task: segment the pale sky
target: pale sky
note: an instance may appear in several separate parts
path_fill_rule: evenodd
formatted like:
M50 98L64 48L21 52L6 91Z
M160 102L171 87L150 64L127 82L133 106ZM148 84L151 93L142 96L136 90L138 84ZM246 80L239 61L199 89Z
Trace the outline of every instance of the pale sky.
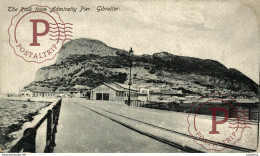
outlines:
M64 22L68 22L73 23L73 38L90 38L99 40L112 47L127 50L133 47L135 54L152 54L156 52L166 51L173 54L178 55L195 57L203 59L212 59L220 62L229 68L235 68L243 73L259 84L260 32L260 1L247 1L229 0L217 1L212 0L176 1L157 0L131 1L65 1L58 0L52 1L48 0L36 1L18 1L10 0L3 3L1 11L3 30L2 35L1 68L0 72L1 76L1 93L8 92L16 92L24 86L34 81L36 72L39 68L53 64L56 59L39 64L26 62L21 58L16 56L8 43L8 35L7 31L12 17L18 12L7 12L7 6L23 7L27 7L33 4L44 5L51 7L69 7L73 6L78 8L77 12L58 12ZM96 12L96 6L114 6L120 8L120 12ZM81 6L91 7L92 12L78 12Z

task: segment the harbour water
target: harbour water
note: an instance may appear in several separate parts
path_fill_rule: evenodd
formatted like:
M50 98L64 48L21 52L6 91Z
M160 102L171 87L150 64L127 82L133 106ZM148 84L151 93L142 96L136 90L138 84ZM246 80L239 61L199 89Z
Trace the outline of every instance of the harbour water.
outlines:
M17 139L12 133L16 132L16 131L20 130L25 122L29 122L33 120L34 116L38 114L38 111L45 107L49 106L52 102L38 102L22 101L12 100L0 99L0 147L3 151L12 140Z

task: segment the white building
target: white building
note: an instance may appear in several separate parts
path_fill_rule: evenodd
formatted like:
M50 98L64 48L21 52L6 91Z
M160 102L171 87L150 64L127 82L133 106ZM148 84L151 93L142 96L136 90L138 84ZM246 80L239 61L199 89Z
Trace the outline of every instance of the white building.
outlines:
M126 89L122 83L122 87L120 83L104 83L99 86L91 90L91 95L90 99L93 100L101 100L118 101L123 101L127 100L129 94L129 90ZM130 91L131 95L130 93L131 100L137 100L137 91L132 89Z

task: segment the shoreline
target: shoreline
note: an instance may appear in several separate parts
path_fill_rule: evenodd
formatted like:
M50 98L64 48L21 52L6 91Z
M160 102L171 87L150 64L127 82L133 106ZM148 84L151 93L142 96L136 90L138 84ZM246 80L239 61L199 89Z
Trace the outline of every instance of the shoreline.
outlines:
M20 119L15 122L14 123L10 122L11 124L7 126L0 127L1 129L0 134L1 138L0 139L1 149L6 152L10 149L16 141L22 137L24 129L28 128L28 126L26 125L33 123L35 119L36 119L43 114L42 111L49 107L54 103L54 99L50 100L51 99L42 100L26 101L22 99L18 98L14 99L8 98L1 98L2 100L27 102L28 103L32 102L37 104L38 102L41 103L47 103L42 107L38 108L33 111L29 113L24 115L23 118Z
M4 133L3 135L1 131L1 136L0 141L2 150L7 150L8 148L8 144L12 142L18 138L15 138L12 134L16 132L17 132L22 129L23 125L27 122L31 122L34 118L35 116L39 115L39 111L44 108L40 108L42 109L39 109L35 112L27 114L24 119L25 120L22 120L17 123L16 123L4 128ZM48 107L48 106L49 105L45 106Z
M3 99L13 101L19 101L34 102L53 102L57 100L58 99L60 99L56 97L50 98L34 97L0 97L0 99Z

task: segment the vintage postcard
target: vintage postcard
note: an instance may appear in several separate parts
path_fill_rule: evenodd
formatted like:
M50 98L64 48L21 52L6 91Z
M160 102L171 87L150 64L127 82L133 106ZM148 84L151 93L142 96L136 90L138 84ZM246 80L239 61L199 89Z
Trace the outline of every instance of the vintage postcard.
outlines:
M239 153L255 155L259 152L259 79L260 45L260 0L128 0L124 1L114 0L28 0L1 0L1 22L0 85L0 152L7 154L14 153L218 153Z

